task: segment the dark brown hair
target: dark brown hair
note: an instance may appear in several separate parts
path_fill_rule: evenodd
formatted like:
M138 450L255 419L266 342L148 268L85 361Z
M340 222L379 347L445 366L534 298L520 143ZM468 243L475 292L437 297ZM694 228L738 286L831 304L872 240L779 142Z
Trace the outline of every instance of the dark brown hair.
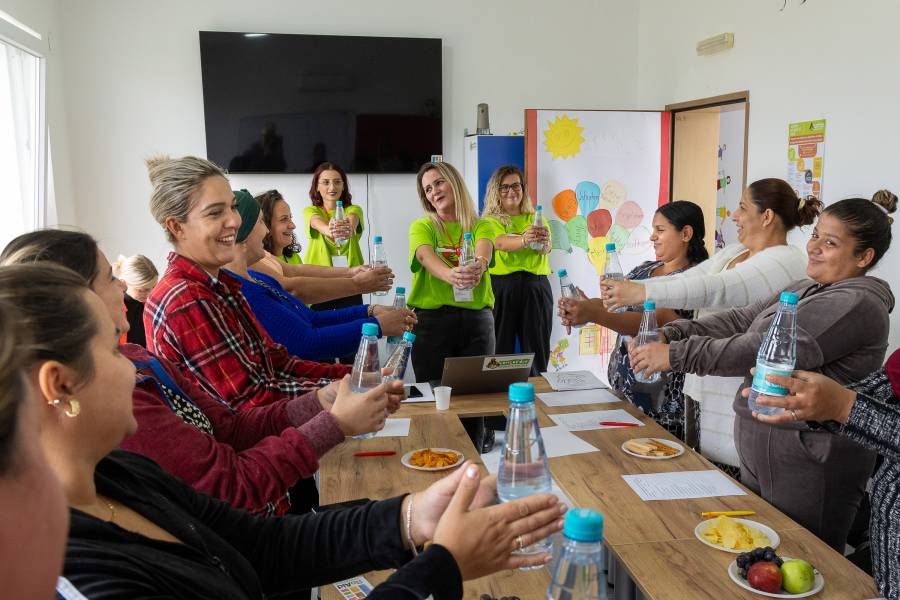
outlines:
M43 229L20 235L7 244L0 255L0 265L46 262L58 263L78 273L92 286L98 274L98 245L95 239L85 232L54 229Z
M855 252L858 256L871 247L874 252L874 257L866 270L872 269L888 249L892 240L891 226L894 220L888 214L896 211L898 200L897 196L888 190L880 190L874 194L872 199L856 198L845 199L828 206L823 213L840 220L847 228L856 241Z
M787 232L797 227L812 224L821 211L824 204L813 196L808 196L801 200L790 185L785 180L774 178L766 178L754 182L747 188L749 198L761 212L770 209L779 217Z
M271 230L273 225L274 209L278 202L282 201L286 202L283 197L278 191L273 189L254 197L260 206L264 222L269 230L264 239L263 244L266 251L274 254L274 246L271 236ZM287 258L300 253L301 247L297 242L296 235L292 233L292 242L282 250L283 256Z
M312 202L313 206L321 207L324 203L322 198L317 189L319 178L324 171L329 170L333 170L339 173L343 182L343 188L342 193L339 199L343 203L344 209L352 204L352 195L350 194L348 180L346 173L342 168L334 163L328 162L324 162L317 167L313 175L309 195Z
M19 409L27 393L24 371L24 352L20 349L27 344L23 328L13 306L6 302L0 300L0 477L15 476L17 472L17 433Z

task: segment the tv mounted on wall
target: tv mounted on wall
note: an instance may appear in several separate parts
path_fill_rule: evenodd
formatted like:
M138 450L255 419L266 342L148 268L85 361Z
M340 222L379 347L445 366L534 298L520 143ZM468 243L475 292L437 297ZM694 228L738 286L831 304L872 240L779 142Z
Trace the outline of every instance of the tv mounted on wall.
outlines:
M442 60L440 39L243 33L199 31L207 152L208 158L235 173L312 172L321 162L334 162L353 172L413 173L434 154L442 154Z

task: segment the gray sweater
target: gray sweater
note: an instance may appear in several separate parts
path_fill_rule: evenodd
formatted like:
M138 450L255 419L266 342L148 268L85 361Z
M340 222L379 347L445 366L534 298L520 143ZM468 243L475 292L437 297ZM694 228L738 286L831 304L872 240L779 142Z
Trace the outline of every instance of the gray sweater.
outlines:
M894 306L894 297L887 282L874 277L864 276L824 285L808 279L785 288L800 295L797 311L797 369L821 372L844 384L860 380L880 367L886 352L889 327L889 314ZM736 392L733 406L738 416L750 417L746 401L740 395L740 391L751 384L750 369L755 365L757 352L780 303L776 295L747 306L718 313L694 320L676 320L661 329L669 343L669 359L672 370L704 375L744 376L744 383ZM804 423L795 423L783 427L806 428Z

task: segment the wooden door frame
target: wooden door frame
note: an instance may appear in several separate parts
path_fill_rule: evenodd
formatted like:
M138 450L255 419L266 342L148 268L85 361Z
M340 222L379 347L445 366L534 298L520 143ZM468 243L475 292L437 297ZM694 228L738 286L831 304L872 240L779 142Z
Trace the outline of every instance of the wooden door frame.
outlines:
M674 143L675 117L676 113L728 105L745 102L745 125L742 182L742 189L747 186L748 145L749 137L750 94L748 90L737 92L706 98L666 105L664 110L672 112L670 143L672 161L670 167L669 196L672 197L674 173Z

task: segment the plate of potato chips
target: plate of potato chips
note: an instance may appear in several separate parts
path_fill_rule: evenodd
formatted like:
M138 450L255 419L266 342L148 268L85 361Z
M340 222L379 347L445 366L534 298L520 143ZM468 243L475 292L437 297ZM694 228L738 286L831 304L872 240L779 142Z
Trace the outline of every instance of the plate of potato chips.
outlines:
M739 554L753 549L757 547L767 547L776 548L780 543L780 537L773 529L760 523L750 520L725 516L721 516L703 521L696 526L694 534L700 541L711 547L731 553Z
M401 457L401 463L405 466L412 469L426 471L439 471L456 467L464 461L464 454L453 449L445 448L430 447L408 452Z

